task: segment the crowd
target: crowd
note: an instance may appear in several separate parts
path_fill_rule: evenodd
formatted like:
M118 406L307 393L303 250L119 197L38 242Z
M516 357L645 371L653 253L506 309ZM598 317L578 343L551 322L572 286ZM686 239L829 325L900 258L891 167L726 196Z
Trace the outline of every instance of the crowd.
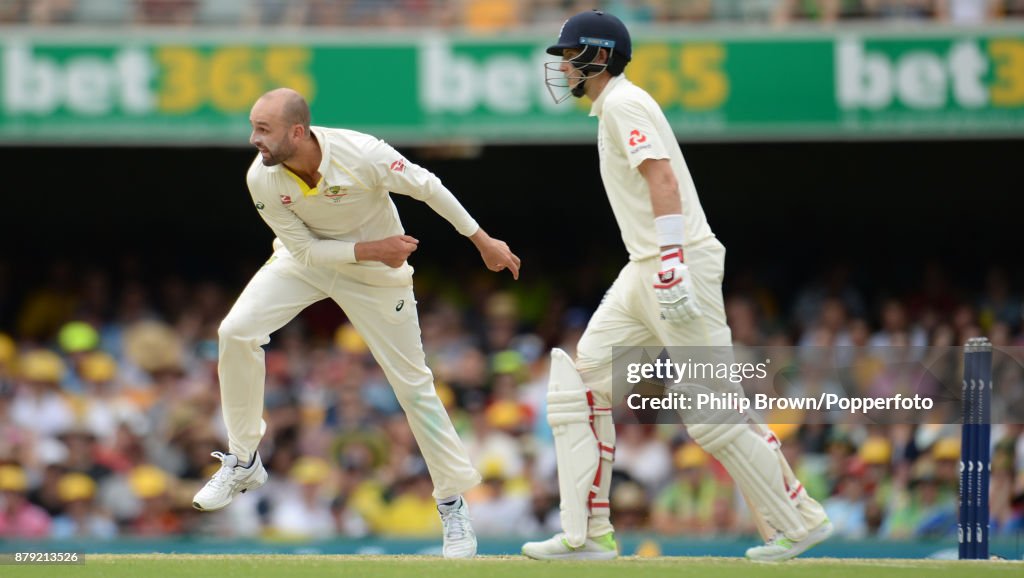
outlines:
M392 28L421 27L488 32L496 32L532 26L555 27L571 14L591 8L605 9L634 24L709 23L753 23L783 25L798 21L829 23L863 20L937 21L968 25L1024 16L1024 0L0 0L0 21L39 24L134 25L315 26L385 27Z
M220 513L199 513L191 508L191 496L220 465L209 453L226 448L217 381L217 329L239 288L220 282L192 282L173 275L149 282L119 272L57 263L41 282L15 288L9 275L0 276L0 538L44 538L203 535L297 539L368 536L437 536L440 530L430 479L393 392L363 342L333 303L318 303L275 335L267 349L266 434L260 452L271 475L268 485L239 499ZM467 494L477 531L484 537L540 536L558 530L558 502L553 443L545 418L546 354L551 345L573 351L593 304L581 305L552 285L500 285L493 275L457 279L421 266L417 289L424 344L439 393L485 482ZM950 284L940 267L930 267L914 292L880 297L861 292L837 267L788 299L738 273L727 280L727 312L737 345L844 346L869 352L900 344L954 345L985 334L999 347L1024 344L1020 289L994 268L981 292L970 293ZM955 537L960 427L953 425L815 425L768 415L784 449L811 495L823 502L841 537L897 539ZM753 534L754 528L744 502L722 468L673 424L619 426L612 496L613 520L619 530L702 536ZM1012 535L1024 529L1024 438L1021 425L994 425L991 496L993 535ZM997 372L997 404L1020 406L1024 382L1017 367ZM867 379L887 379L882 365Z

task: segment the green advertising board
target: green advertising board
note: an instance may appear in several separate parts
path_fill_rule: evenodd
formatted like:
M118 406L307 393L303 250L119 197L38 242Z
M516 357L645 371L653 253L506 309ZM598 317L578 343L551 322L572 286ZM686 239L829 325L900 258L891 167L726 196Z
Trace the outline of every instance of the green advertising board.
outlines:
M351 33L288 34L216 32L55 32L10 28L0 30L0 137L1 143L172 144L246 145L248 108L261 93L276 86L295 87L310 98L315 123L369 132L396 143L433 143L459 141L526 143L592 142L596 128L585 103L576 100L555 106L544 83L544 49L551 37L535 34L496 39L421 33L362 36ZM634 57L625 74L659 100L681 141L719 140L1024 137L1024 25L978 29L924 28L913 32L863 28L781 34L776 32L636 31Z

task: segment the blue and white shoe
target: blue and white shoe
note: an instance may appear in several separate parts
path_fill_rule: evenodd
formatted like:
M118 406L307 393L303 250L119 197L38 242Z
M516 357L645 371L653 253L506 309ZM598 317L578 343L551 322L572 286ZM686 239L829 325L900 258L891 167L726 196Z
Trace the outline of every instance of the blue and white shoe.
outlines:
M199 492L195 496L193 500L193 507L198 510L205 511L214 511L222 509L230 503L236 495L263 486L269 478L257 451L252 464L247 468L239 465L237 457L232 454L225 454L221 452L214 452L210 455L221 460L222 466Z
M440 514L443 526L443 558L471 558L476 555L477 547L477 539L471 524L468 506L463 498L459 497L456 503L449 505L438 505L438 510Z

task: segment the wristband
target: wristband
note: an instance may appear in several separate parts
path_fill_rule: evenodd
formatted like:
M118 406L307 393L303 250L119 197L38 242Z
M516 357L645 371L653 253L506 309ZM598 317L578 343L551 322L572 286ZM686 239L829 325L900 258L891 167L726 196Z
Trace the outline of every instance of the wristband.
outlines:
M677 245L682 246L684 243L684 223L682 214L673 214L656 217L654 220L657 240L659 247L663 247Z

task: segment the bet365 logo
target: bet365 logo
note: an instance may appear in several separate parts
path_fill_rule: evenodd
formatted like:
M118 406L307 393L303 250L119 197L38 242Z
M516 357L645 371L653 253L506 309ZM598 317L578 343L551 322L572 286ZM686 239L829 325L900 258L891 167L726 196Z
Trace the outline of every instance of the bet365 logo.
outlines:
M991 108L1012 108L1024 106L1024 41L1007 38L995 38L985 41L965 39L937 48L931 43L918 43L873 41L869 43L857 38L847 38L836 42L836 95L838 103L843 110L884 110L905 107L912 110L940 110L950 108L974 109Z

